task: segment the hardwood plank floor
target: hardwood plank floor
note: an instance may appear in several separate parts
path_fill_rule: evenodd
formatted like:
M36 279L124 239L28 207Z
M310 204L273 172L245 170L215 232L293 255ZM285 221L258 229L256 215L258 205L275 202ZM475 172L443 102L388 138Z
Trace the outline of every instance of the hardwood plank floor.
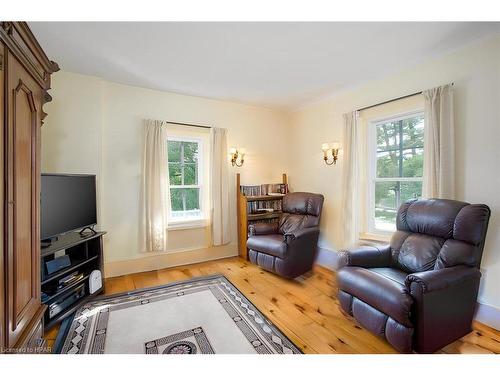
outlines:
M336 287L334 273L322 267L316 267L313 272L294 280L288 280L262 270L258 267L240 258L229 258L208 262L128 275L106 279L105 283L106 295L160 285L204 275L223 274L237 287L300 348L306 353L397 353L386 341L373 335L357 324L353 318L343 313L336 298ZM500 331L474 321L473 332L442 349L439 353L459 354L464 353L500 353ZM58 327L54 327L44 335L51 347L57 335Z

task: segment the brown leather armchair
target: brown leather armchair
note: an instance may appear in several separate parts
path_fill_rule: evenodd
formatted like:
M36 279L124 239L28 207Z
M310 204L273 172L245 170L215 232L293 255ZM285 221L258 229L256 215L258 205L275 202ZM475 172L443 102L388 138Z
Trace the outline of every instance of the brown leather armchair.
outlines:
M247 241L248 254L251 262L258 265L262 268L288 278L295 278L312 269L317 250L317 244L319 233L319 224L324 199L323 195L300 192L290 193L283 197L282 208L283 213L280 218L278 223L257 223L249 226L249 237Z
M399 351L429 353L434 352L470 332L478 291L481 274L479 270L490 213L489 206L442 199L408 201L400 207L397 217L397 230L387 246L367 246L354 250L340 252L339 264L340 268L337 274L339 291L338 296L342 309L351 315L364 327L373 333L384 338Z

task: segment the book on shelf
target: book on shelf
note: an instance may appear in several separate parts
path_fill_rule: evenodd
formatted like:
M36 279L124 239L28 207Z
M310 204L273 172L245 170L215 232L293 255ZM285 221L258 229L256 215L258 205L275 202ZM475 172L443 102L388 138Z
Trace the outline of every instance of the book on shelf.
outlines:
M253 213L255 213L260 210L265 210L265 212L281 211L282 207L282 203L281 200L274 200L270 201L255 201L247 202L247 212L248 214Z
M280 196L285 195L288 191L288 184L284 183L280 183L278 184L273 184L251 185L242 185L240 188L242 194L246 196L266 196L264 195L273 196Z
M251 225L258 223L275 223L279 222L282 211L283 196L289 192L287 176L284 172L280 183L245 185L241 185L241 176L238 172L237 179L238 206L237 204L238 213L237 217L238 223L238 248L239 254L243 259L248 259L248 251L246 243Z
M269 213L274 212L274 209L272 208L259 208L252 212L252 214L254 214Z
M253 186L247 185L240 187L241 191L242 194L246 196L258 196L262 195L261 192L261 187L262 186L258 185Z

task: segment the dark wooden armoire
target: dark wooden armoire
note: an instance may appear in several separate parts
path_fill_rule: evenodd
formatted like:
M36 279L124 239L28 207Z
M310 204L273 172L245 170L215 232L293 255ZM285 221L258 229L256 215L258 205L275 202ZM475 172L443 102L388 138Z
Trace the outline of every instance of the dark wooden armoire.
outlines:
M45 306L41 304L40 293L40 151L41 144L40 133L44 117L43 105L51 99L49 94L51 74L59 69L57 64L49 60L25 22L8 22L0 21L0 123L0 143L2 148L0 155L0 200L2 214L0 218L0 348L4 353L8 348L15 352L28 352L42 343L43 327L42 322Z

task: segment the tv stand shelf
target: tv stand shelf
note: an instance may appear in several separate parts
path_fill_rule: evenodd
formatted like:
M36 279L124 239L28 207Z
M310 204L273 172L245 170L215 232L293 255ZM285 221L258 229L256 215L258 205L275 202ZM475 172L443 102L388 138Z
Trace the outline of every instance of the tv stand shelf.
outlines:
M100 232L84 234L81 235L77 232L72 232L59 236L59 239L46 247L42 248L41 253L42 257L52 254L58 251L63 250L69 247L72 247L85 242L89 240L103 236L107 232Z
M42 280L41 284L42 286L56 279L58 279L67 274L68 274L84 265L97 259L98 259L98 255L92 257L78 262L60 271L59 271L47 278Z
M87 275L74 283L72 283L56 292L55 294L44 300L42 300L42 303L46 304L52 301L58 297L63 295L66 292L73 289L76 286L88 280L90 276L90 274Z
M75 311L83 304L94 296L104 291L104 280L101 288L90 294L89 278L92 271L99 270L103 278L103 256L102 237L107 232L85 233L71 232L60 236L48 246L41 249L41 275L42 303L48 306L44 317L45 329L49 329ZM62 257L69 258L69 264L65 267L50 273L46 263ZM67 285L60 281L74 273L81 278L67 281ZM51 310L54 304L59 304L58 310ZM70 298L79 290L78 297Z

